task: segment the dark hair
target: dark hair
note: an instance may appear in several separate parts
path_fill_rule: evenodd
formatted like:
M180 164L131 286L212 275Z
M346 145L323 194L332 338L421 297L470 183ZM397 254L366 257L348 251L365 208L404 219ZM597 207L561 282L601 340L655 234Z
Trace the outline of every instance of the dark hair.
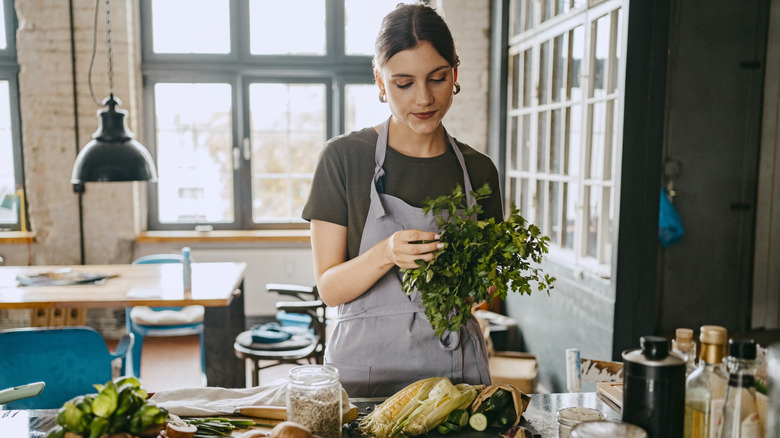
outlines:
M426 41L430 42L438 53L453 67L459 65L459 59L456 52L453 38L447 25L439 14L433 9L426 5L418 4L399 4L395 9L384 17L375 45L374 68L379 68L398 52L416 47L421 42Z

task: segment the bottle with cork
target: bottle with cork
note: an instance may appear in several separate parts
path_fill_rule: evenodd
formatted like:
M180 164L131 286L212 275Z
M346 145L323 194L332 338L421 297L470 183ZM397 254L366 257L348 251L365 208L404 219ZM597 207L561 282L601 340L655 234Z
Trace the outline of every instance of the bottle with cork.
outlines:
M719 427L722 422L723 407L728 379L728 375L723 360L726 354L727 336L727 330L723 327L711 325L705 325L700 328L700 338L701 348L698 367L686 378L684 433L684 438L717 438Z
M686 362L686 377L690 375L697 367L697 347L693 340L693 330L688 328L678 328L675 332L675 337L672 341L672 353L682 359Z

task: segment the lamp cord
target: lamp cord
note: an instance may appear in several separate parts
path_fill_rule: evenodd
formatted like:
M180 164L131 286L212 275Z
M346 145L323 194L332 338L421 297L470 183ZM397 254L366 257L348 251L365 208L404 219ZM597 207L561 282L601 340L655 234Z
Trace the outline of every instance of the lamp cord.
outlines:
M112 34L111 15L110 0L105 0L106 4L106 22L107 44L108 77L109 81L109 88L112 96L114 92L113 63ZM99 107L104 105L97 97L94 91L92 81L92 74L96 53L97 29L97 25L100 0L96 0L95 12L93 22L93 29L92 50L88 74L88 80L89 88L92 98Z

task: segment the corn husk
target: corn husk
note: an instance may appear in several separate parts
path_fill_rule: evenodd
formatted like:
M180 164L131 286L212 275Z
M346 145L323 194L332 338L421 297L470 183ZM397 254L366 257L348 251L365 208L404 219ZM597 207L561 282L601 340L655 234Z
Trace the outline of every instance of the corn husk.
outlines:
M358 429L365 435L369 435L379 438L390 438L398 436L415 436L423 434L433 429L444 421L454 409L465 409L470 405L477 395L477 387L467 384L453 385L449 379L441 377L434 377L415 382L392 396L380 405L376 407L374 411L361 421Z

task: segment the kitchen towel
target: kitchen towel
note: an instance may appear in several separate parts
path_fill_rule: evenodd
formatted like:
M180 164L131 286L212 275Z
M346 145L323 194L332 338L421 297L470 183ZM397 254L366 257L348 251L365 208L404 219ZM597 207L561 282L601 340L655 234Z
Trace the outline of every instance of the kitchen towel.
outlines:
M165 390L154 393L150 400L175 415L182 416L199 416L232 415L239 407L252 406L286 406L287 379L280 378L266 385L249 388L230 388L210 387L188 388Z

